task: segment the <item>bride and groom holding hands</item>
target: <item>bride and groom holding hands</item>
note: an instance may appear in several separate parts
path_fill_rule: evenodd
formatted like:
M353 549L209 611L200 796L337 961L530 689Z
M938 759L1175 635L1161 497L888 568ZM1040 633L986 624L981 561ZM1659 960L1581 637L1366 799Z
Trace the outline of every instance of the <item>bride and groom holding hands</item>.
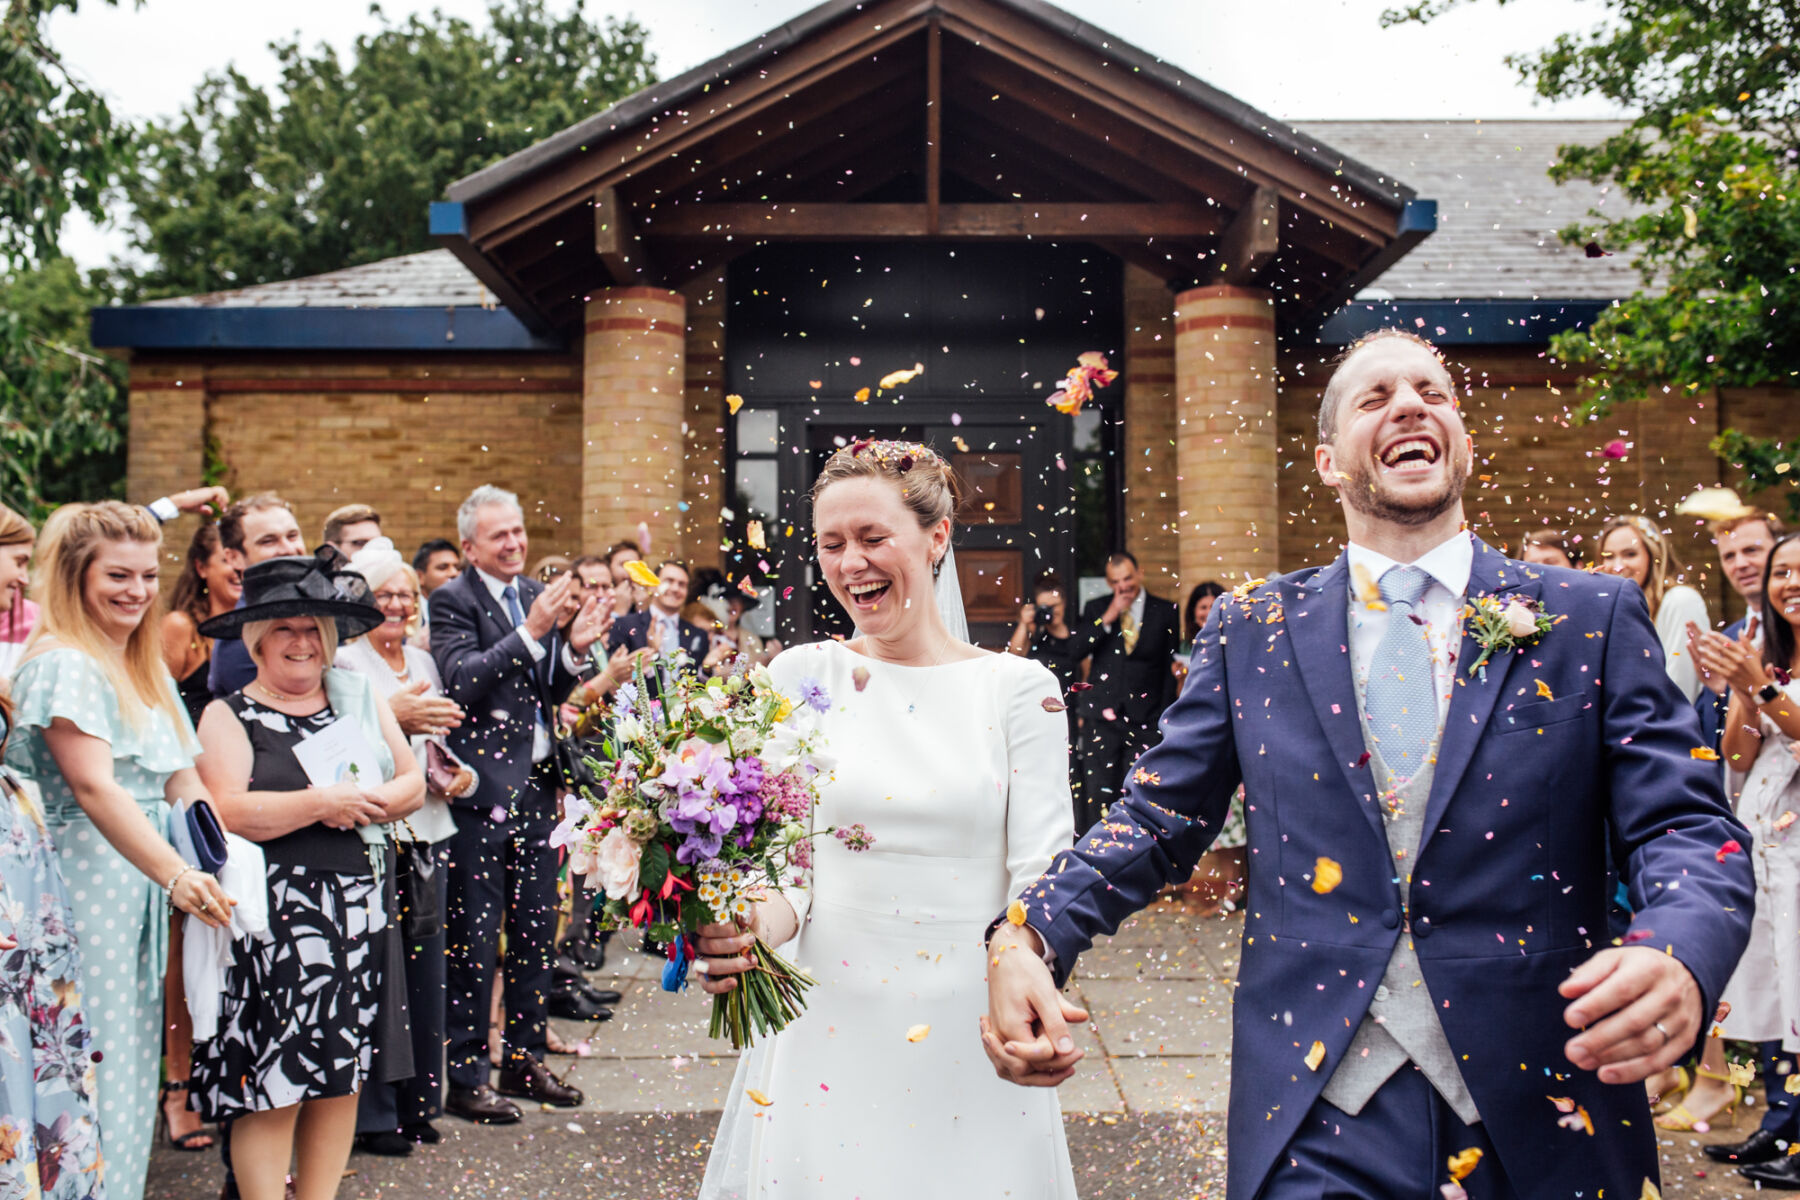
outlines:
M1243 783L1251 870L1234 1010L1227 1188L1229 1198L1639 1196L1659 1174L1643 1079L1694 1051L1746 940L1753 905L1747 834L1727 809L1690 709L1670 682L1642 596L1622 580L1512 561L1465 530L1461 496L1474 459L1449 371L1429 343L1399 331L1364 339L1340 361L1321 400L1317 472L1340 496L1351 544L1336 561L1223 596L1199 640L1183 691L1107 817L1077 838L1071 825L1062 698L1045 667L967 645L949 557L955 494L949 467L924 446L860 442L834 454L812 491L819 566L859 636L788 650L770 668L784 689L817 680L833 699L822 721L838 766L821 793L820 823L867 825L877 842L857 858L823 838L805 882L762 899L750 923L818 978L807 1013L741 1057L701 1192L704 1197L912 1197L923 1184L955 1197L1075 1197L1054 1086L1083 1068L1068 1027L1087 1018L1059 993L1084 950L1193 869ZM733 988L750 934L722 925L701 931L709 992ZM1609 845L1635 914L1622 939L1607 932Z

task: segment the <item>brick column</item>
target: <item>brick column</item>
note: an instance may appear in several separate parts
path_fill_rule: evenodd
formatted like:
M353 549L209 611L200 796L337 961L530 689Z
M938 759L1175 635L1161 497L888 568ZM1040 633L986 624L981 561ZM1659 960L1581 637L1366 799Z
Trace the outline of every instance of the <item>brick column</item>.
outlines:
M1125 512L1125 546L1138 558L1149 591L1180 603L1177 532L1180 527L1176 453L1177 422L1174 321L1169 289L1161 279L1141 267L1124 266L1124 299L1126 334L1123 377L1124 403L1124 461L1119 465Z
M205 368L197 363L132 363L128 380L127 500L144 505L159 497L200 485L203 477L208 423ZM185 516L164 531L163 560L172 565L180 564L198 519ZM170 587L179 570L163 572Z
M717 564L721 557L721 510L726 500L725 427L727 418L723 369L726 313L726 286L723 272L686 288L687 312L685 383L686 408L684 501L689 505L684 516L684 557L693 564Z
M652 560L681 549L681 503L685 477L682 436L685 401L685 298L678 293L648 286L597 290L587 302L583 368L582 542L585 549L598 553L645 521L653 534Z
M1227 585L1276 573L1279 506L1277 490L1278 443L1276 421L1277 382L1273 304L1268 292L1222 285L1190 289L1175 297L1175 382L1178 401L1177 465L1179 472L1179 558L1182 593L1209 577Z

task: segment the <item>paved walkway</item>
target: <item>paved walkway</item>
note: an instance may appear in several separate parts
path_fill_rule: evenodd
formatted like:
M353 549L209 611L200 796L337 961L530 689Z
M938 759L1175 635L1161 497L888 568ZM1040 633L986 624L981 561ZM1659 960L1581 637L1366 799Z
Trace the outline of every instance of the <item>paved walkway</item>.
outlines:
M694 1196L735 1063L729 1047L705 1038L707 997L697 989L674 995L660 989L661 962L633 950L615 954L594 982L625 993L613 1020L596 1026L556 1023L564 1040L589 1042L591 1057L553 1060L589 1097L582 1110L530 1110L520 1125L483 1129L449 1118L438 1123L446 1141L400 1161L353 1155L341 1200L420 1196L643 1200ZM1224 1122L1229 1070L1229 1008L1242 919L1198 918L1171 902L1140 915L1084 957L1072 991L1093 1016L1079 1037L1089 1054L1081 1072L1060 1089L1073 1159L1083 1200L1214 1200L1223 1196ZM1703 1140L1726 1140L1725 1133L1665 1139L1665 1195L1674 1200L1750 1195L1752 1189L1729 1172L1714 1171L1697 1149ZM222 1178L216 1153L180 1154L164 1145L154 1155L148 1200L211 1200Z

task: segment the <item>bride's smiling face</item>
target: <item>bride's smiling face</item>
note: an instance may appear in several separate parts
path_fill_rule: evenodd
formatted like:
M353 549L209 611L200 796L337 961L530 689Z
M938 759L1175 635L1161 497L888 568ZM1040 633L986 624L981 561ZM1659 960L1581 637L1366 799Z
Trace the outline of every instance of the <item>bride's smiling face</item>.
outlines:
M819 495L814 508L818 560L832 594L865 635L884 639L901 634L927 611L934 610L932 564L946 552L949 535L948 519L931 529L921 529L915 516L900 497L897 484L883 478L852 478L835 482Z

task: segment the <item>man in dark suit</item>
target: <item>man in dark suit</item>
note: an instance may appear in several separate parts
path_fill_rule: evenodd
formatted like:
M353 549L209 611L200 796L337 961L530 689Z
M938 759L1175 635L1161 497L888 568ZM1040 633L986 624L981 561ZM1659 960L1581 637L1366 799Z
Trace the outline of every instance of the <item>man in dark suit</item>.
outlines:
M579 1106L583 1094L553 1077L546 1067L546 1003L551 993L554 926L557 912L557 856L547 840L557 821L557 772L550 732L556 721L556 701L575 684L577 664L599 634L599 615L592 601L583 603L568 574L548 587L524 576L528 544L517 496L485 484L473 491L457 512L467 570L432 594L431 649L448 693L467 714L463 724L447 736L450 747L481 776L473 795L454 801L458 826L450 851L447 973L448 1089L445 1111L482 1124L519 1121L519 1109L503 1096L516 1096L560 1107ZM491 995L503 923L507 939L503 992L506 1054L496 1090L489 1086L487 1039Z
M1235 993L1227 1198L1432 1197L1453 1180L1475 1200L1549 1196L1638 1196L1660 1168L1643 1079L1695 1051L1747 940L1755 896L1745 830L1725 804L1714 765L1691 756L1700 732L1691 707L1668 678L1643 595L1627 580L1511 561L1464 529L1462 494L1474 460L1449 371L1429 343L1397 331L1362 341L1340 363L1321 400L1317 475L1340 493L1350 544L1337 561L1219 599L1199 639L1187 684L1164 719L1162 740L1135 763L1121 802L1021 894L1023 925L999 917L992 932L985 1048L1003 1075L1025 1085L1056 1085L1076 1068L1068 1021L1086 1019L1057 993L1090 942L1187 875L1219 830L1242 781L1250 863L1241 967ZM1606 935L1608 834L1623 851L1635 911L1619 944Z
M1080 737L1077 748L1081 785L1075 796L1077 830L1089 828L1118 797L1127 767L1157 739L1157 724L1178 690L1172 668L1180 642L1178 615L1175 603L1152 595L1143 587L1138 561L1127 551L1110 556L1104 573L1112 594L1089 601L1074 628L1070 655L1078 662L1090 658L1086 690L1079 694Z
M645 610L622 615L613 622L607 641L609 651L625 650L631 652L649 648L661 655L671 655L677 650L686 652L697 672L708 656L711 640L709 632L679 617L688 595L690 576L685 564L668 560L658 568L659 585Z

